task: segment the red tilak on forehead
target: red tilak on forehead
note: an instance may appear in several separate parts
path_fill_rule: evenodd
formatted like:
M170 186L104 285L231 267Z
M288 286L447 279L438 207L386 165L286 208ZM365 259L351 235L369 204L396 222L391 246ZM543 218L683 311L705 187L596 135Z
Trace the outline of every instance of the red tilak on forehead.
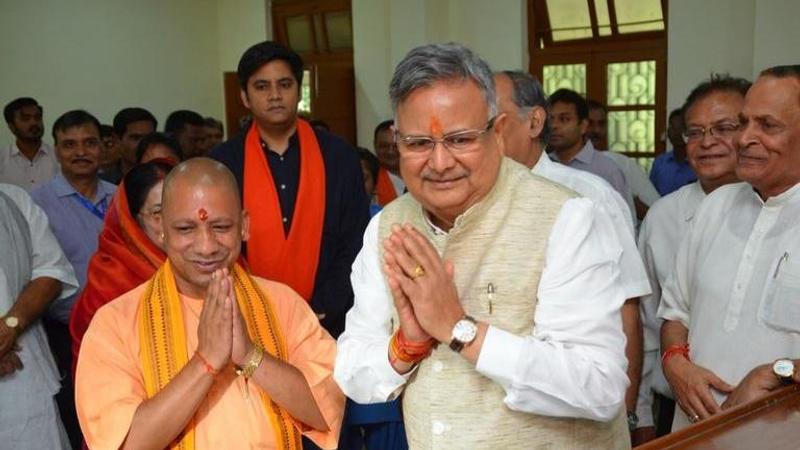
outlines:
M207 211L203 208L200 208L198 211L198 216L201 221L205 221L208 219L208 215Z
M438 118L437 116L432 116L430 120L430 131L432 136L439 136L442 134L443 130L441 123Z

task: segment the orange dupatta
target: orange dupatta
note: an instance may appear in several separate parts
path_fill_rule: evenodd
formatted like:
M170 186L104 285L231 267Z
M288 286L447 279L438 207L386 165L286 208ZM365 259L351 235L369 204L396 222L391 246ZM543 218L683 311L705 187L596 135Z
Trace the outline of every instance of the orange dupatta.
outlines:
M280 203L268 162L261 146L259 133L255 121L249 130L245 140L244 187L244 206L250 216L250 237L247 243L247 258L251 271L258 276L287 284L309 303L313 292L319 259L325 210L325 168L321 151L312 127L304 120L298 118L296 127L298 132L300 152L300 168L299 185L291 227L287 238L284 231Z
M170 262L167 260L150 280L144 292L138 319L140 346L140 359L147 398L153 398L172 380L189 361L185 327L180 300ZM237 301L251 340L261 345L266 353L284 362L288 361L288 352L281 328L270 300L245 269L236 263L231 271ZM290 415L260 390L261 401L275 436L276 447L283 450L302 450L300 435ZM195 421L193 417L187 426L171 444L170 449L191 450L195 449Z
M388 172L385 168L381 167L378 172L376 183L376 190L378 199L378 203L382 206L385 206L392 201L397 198L397 194Z

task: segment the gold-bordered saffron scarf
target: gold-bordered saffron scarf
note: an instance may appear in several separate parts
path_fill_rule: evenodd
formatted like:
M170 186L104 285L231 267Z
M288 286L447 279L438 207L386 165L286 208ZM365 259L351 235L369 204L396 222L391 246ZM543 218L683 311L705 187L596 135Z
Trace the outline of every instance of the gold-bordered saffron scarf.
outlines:
M141 349L140 357L147 396L151 399L168 384L188 362L189 358L186 340L186 333L180 299L170 262L166 261L150 280L144 292L138 322ZM282 361L288 361L287 347L281 329L270 300L244 268L237 263L232 270L236 298L251 340L261 345L266 353ZM272 427L278 448L286 450L300 450L302 446L299 433L288 413L260 390L262 404ZM196 424L194 417L184 430L170 445L171 449L191 450L195 448L194 432Z

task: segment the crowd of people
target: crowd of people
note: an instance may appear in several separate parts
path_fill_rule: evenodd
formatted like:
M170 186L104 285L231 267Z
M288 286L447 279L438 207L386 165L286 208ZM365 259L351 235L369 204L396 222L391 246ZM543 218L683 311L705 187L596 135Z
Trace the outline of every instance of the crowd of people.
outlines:
M85 110L63 112L52 125L53 147L43 142L43 107L27 96L7 103L3 115L16 140L0 152L0 442L15 448L195 448L360 449L629 448L761 397L800 379L800 268L794 235L800 206L800 65L766 68L753 82L720 74L701 81L669 117L668 137L672 150L657 157L649 175L634 160L608 147L607 107L566 88L546 96L538 80L525 71L492 69L479 56L460 44L429 44L412 49L396 66L388 91L393 116L374 127L373 150L357 148L298 114L304 62L293 50L268 40L246 49L237 67L242 99L251 116L243 131L224 140L221 122L184 109L171 113L160 133L156 118L143 107L124 107L107 126Z

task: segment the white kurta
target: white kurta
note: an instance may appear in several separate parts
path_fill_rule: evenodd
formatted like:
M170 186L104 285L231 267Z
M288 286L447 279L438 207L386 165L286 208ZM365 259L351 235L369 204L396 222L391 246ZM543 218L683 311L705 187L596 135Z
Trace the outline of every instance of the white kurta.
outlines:
M651 290L647 275L638 252L634 236L634 226L628 205L622 197L610 184L600 177L588 172L574 169L550 160L543 151L539 160L533 168L532 173L562 185L591 200L606 212L613 222L615 233L623 249L623 253L620 262L621 278L626 299L638 297L649 294Z
M24 368L0 379L0 446L5 448L46 449L69 448L69 442L63 429L53 397L60 389L59 377L42 324L37 321L29 326L17 340L20 350L18 354L23 364ZM60 280L63 284L61 298L76 292L77 284L71 265L64 255L49 227L46 215L21 188L7 184L0 184L0 192L5 195L0 206L7 209L6 198L13 202L20 214L10 210L0 211L0 247L5 252L16 250L14 255L4 254L0 261L0 317L4 316L15 302L19 293L30 280L45 276Z
M549 236L545 265L537 291L536 325L532 335L520 336L492 326L488 330L476 367L477 371L499 384L506 392L505 405L513 410L549 416L586 418L607 421L613 419L623 406L624 391L627 386L625 340L621 327L620 309L624 298L619 283L609 283L608 272L609 263L617 273L621 248L615 237L614 225L608 216L588 199L569 199L563 206ZM397 396L412 373L402 376L396 373L388 361L388 349L394 305L382 274L378 238L380 213L372 219L365 233L363 246L353 265L351 280L355 296L354 306L347 314L345 332L339 337L335 378L346 394L359 403L378 403Z
M651 207L641 225L639 237L639 248L652 288L652 294L641 298L640 308L644 331L644 361L637 408L640 426L652 426L653 422L651 407L654 391L672 398L670 388L663 376L660 361L660 329L662 321L657 317L658 307L661 301L661 288L674 268L675 260L679 245L688 232L690 223L700 204L706 196L699 182L694 182L660 199Z
M703 201L678 252L673 272L664 286L658 316L666 320L677 320L688 327L692 361L712 371L728 383L735 385L754 367L785 357L800 358L800 239L796 238L800 230L800 184L763 202L749 184L738 183L718 188ZM676 426L686 423L685 414L676 407ZM716 400L722 402L725 396L715 391Z
M622 169L629 187L633 196L638 198L648 206L652 206L661 196L655 188L642 167L638 164L636 160L621 153L610 150L602 153L606 156L610 158Z

